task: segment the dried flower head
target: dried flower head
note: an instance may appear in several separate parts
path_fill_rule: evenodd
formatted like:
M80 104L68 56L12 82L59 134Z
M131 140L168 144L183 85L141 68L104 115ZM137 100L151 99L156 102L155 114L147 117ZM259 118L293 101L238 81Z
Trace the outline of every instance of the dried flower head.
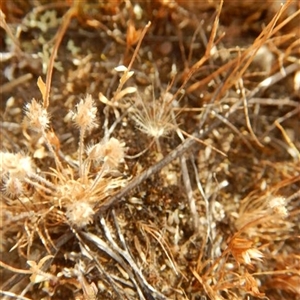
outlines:
M48 113L46 109L39 103L33 98L31 102L26 104L25 109L25 113L29 121L30 126L34 129L37 130L44 130L49 127L48 126L50 121L49 120Z
M250 265L252 259L261 261L262 256L264 255L260 251L252 247L253 246L253 242L246 239L236 237L231 240L231 241L229 245L229 248L236 261L239 263L244 263L248 265Z
M287 210L285 206L286 199L283 197L275 197L271 199L268 204L269 208L273 211L272 212L279 216L283 218L287 216Z
M18 178L12 177L8 177L4 179L4 185L3 189L6 195L7 195L12 198L16 197L22 194L23 192L23 184Z
M77 201L67 205L66 216L69 222L72 226L76 226L79 228L81 228L87 225L93 221L94 211L91 205L91 204L88 203L84 201Z
M124 148L125 144L120 142L117 138L111 138L107 141L98 143L88 149L87 150L89 159L97 161L104 162L109 169L113 169L118 167L118 165L124 161Z
M0 173L1 177L8 175L11 177L18 178L22 180L23 179L27 176L33 173L34 167L32 160L29 156L24 155L20 153L12 154L14 153L4 152L0 152L0 162L1 160L0 169Z
M76 106L76 110L73 114L73 120L78 127L83 129L86 130L90 130L98 126L96 121L96 117L97 109L91 95L87 94L84 100L83 98Z
M173 97L170 93L166 93L162 99L154 100L150 103L146 103L141 99L137 100L134 106L134 109L132 113L132 116L137 125L138 129L140 130L149 136L158 139L161 137L168 135L171 130L174 129L174 125L172 123L172 97Z

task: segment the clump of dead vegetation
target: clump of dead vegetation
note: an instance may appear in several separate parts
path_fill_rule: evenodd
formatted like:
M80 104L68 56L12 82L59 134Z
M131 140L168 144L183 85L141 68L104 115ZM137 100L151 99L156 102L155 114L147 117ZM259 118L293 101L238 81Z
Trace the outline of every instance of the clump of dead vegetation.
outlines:
M258 6L255 0L243 3L218 1L196 2L158 0L144 3L129 1L91 3L87 1L40 3L36 7L20 0L20 8L10 1L2 2L0 11L2 72L1 77L1 136L0 167L1 183L0 260L1 294L2 299L294 299L300 298L299 239L300 157L299 122L300 60L299 3L287 0L283 6L270 1Z

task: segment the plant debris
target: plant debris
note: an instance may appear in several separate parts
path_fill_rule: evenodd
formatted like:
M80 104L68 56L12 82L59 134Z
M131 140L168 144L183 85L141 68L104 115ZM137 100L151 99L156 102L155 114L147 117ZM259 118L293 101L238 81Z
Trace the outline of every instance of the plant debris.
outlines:
M193 299L300 299L300 219L300 96L300 6L298 1L273 2L200 1L76 1L22 2L4 1L0 4L1 98L1 135L0 166L1 184L0 257L1 299Z

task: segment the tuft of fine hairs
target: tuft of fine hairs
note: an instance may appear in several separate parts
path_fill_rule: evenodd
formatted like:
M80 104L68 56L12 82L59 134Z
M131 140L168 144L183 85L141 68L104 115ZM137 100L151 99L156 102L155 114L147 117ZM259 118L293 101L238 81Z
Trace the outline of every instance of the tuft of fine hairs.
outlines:
M175 101L173 96L170 92L165 92L160 98L156 99L152 96L152 100L142 99L143 96L139 95L136 97L130 112L132 118L135 122L138 129L149 137L153 139L157 144L159 149L161 148L159 144L159 139L167 136L173 131L175 131L176 127L174 123L174 118L176 117L174 113L174 109Z

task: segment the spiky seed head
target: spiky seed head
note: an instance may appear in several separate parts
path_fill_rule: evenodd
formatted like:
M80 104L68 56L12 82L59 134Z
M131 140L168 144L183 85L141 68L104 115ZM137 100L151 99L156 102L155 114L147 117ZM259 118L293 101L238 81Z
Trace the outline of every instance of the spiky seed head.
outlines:
M80 128L87 130L90 130L97 127L98 126L96 121L97 107L96 107L91 95L88 94L85 98L80 101L76 106L76 110L73 114L73 120L76 125Z
M111 138L107 141L103 141L92 146L87 149L88 157L90 160L94 160L100 162L104 162L109 169L114 169L118 167L118 165L124 161L124 148L125 144L120 142L117 138Z
M172 123L172 104L169 100L166 95L163 99L155 100L147 104L144 100L137 101L132 112L132 116L137 125L138 129L146 134L151 137L158 139L169 134L174 128L174 126Z
M13 177L17 178L21 180L25 178L27 176L33 173L34 169L33 163L31 158L28 156L24 155L20 153L15 153L17 154L6 152L0 152L0 159L1 163L0 168L0 173L1 177L8 175L11 177Z
M4 179L4 185L3 189L6 195L13 198L16 197L17 197L22 194L23 194L23 185L21 181L17 178L13 177L8 177Z
M77 202L69 203L67 206L66 216L68 220L72 226L76 226L79 228L81 228L91 223L92 223L93 219L94 211L90 203L83 201L75 201Z
M43 131L48 128L50 121L49 119L47 110L39 103L33 98L31 102L26 104L25 109L25 113L29 121L30 126L34 129L39 131Z

